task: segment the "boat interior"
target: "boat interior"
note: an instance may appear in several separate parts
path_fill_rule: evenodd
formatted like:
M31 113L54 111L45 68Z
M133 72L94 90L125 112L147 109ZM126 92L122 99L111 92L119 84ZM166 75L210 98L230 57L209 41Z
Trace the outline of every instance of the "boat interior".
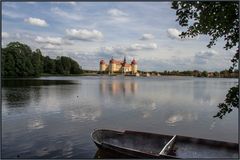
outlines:
M171 140L172 136L161 136L153 134L147 134L131 131L120 132L116 131L109 131L104 133L100 133L100 132L104 132L104 130L102 130L96 134L93 135L100 143L111 144L111 145L123 148L126 148L131 150L135 150L151 154L159 154L163 147Z
M201 139L194 138L175 135L174 136L149 133L140 132L132 131L127 131L123 132L108 130L100 130L92 134L93 139L94 139L100 144L102 143L121 148L124 148L129 150L140 151L138 152L159 156L163 155L166 156L184 158L238 158L238 144L217 141Z
M238 144L225 142L210 140L194 138L181 136L176 136L176 139L175 139L173 144L172 144L170 152L168 152L168 155L184 158L238 158L239 154Z

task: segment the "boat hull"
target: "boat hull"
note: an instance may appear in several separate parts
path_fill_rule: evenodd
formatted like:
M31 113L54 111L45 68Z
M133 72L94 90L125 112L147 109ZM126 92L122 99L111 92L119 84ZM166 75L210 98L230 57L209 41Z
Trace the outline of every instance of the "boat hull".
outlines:
M179 159L176 157L164 155L157 156L153 155L148 155L150 154L134 151L131 150L118 147L111 146L111 147L104 145L100 145L96 143L95 143L97 147L98 147L100 151L97 152L99 152L103 151L104 152L109 152L111 153L110 157L108 154L107 156L103 154L102 156L101 153L97 153L99 154L99 158L112 158L116 157L116 155L118 155L120 156L116 158L137 158L156 159L160 158L171 159ZM98 157L97 155L94 157ZM113 156L114 154L114 157Z

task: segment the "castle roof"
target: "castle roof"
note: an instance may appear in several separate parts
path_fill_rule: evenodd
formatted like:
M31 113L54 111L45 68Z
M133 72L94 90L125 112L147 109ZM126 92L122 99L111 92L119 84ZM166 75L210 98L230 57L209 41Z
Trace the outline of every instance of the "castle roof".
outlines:
M130 64L125 63L124 65L123 63L123 67L130 67L132 65Z
M110 63L117 64L123 64L123 61L113 60L115 59L111 60L110 59Z
M136 65L137 63L135 59L133 59L131 63L132 64Z
M106 61L102 60L101 59L100 64L105 64L105 62Z
M126 67L130 67L132 65L136 65L137 63L135 59L132 60L131 64L126 63L126 59L125 57L123 61L119 60L114 60L116 59L111 58L109 62L110 64L114 64L121 65ZM105 64L105 62L106 61L102 60L101 59L100 64Z

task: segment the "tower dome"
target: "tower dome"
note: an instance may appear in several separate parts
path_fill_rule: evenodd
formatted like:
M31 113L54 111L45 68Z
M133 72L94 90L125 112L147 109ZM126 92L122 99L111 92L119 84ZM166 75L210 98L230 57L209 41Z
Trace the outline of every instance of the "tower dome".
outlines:
M133 59L131 63L132 65L136 65L137 63L135 59Z
M106 61L102 60L101 59L100 64L105 64L105 62Z

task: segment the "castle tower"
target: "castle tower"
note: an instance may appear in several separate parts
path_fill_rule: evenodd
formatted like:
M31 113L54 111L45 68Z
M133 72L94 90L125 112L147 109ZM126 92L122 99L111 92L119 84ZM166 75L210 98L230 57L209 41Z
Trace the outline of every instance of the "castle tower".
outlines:
M126 68L125 70L126 64L126 57L125 55L123 60L122 67L122 73L126 73L125 72Z
M101 60L100 63L100 71L102 72L106 71L107 66L104 60Z
M136 74L137 72L137 63L135 59L133 59L131 63L132 69L132 74Z
M126 64L126 56L124 56L124 58L123 63Z
M113 56L109 62L109 72L112 73L114 72L116 68L116 64L114 62Z

